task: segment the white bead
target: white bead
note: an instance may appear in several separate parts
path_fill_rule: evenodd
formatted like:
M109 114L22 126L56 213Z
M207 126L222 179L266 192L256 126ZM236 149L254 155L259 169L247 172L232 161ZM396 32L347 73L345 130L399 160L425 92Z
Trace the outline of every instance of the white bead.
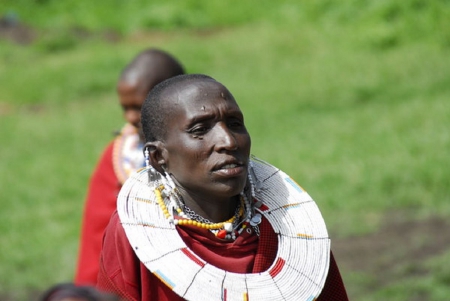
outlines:
M233 230L233 226L232 223L224 223L224 230L228 231L226 232L231 232Z

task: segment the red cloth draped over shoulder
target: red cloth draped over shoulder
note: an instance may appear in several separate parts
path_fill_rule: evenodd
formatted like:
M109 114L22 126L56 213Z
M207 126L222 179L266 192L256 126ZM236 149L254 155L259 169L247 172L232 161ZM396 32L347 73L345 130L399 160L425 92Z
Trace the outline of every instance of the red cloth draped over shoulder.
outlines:
M140 262L129 243L124 230L120 222L117 212L115 212L105 233L98 277L97 288L107 292L112 292L119 295L127 300L134 301L144 300L149 301L153 300L164 301L180 301L184 299L177 295L165 285ZM255 273L264 271L268 269L276 256L277 250L277 236L266 219L260 225L261 235L259 239L254 235L243 238L239 237L234 243L227 243L217 240L207 239L201 229L178 227L178 231L180 235L191 250L205 260L219 268L238 273ZM330 268L324 288L317 301L349 301L337 266L331 253ZM239 252L238 256L234 256L235 252Z
M117 196L120 190L121 185L114 171L113 160L113 152L114 140L107 145L91 177L83 214L79 254L74 281L77 285L94 285L96 284L99 267L99 261L104 231L108 224L112 214L116 208Z

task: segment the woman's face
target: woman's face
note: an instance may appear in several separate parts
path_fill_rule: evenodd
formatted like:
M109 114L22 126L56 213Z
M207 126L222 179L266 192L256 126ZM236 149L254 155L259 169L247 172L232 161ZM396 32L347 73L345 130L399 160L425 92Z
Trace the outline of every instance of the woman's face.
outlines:
M226 200L240 193L244 188L246 181L251 142L250 137L245 127L242 113L232 95L224 86L212 80L197 80L188 84L179 85L178 89L169 91L169 119L167 123L167 133L163 142L166 153L165 162L167 170L189 195L203 198L209 198L214 201Z
M124 118L127 122L131 124L138 129L141 129L140 118L141 108L147 94L145 90L142 89L138 83L131 84L124 81L118 83L117 90L119 97L120 104L123 110Z

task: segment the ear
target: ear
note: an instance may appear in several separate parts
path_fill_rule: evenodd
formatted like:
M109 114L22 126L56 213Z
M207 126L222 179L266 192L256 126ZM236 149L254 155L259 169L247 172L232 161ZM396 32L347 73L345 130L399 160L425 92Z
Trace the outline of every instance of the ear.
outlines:
M164 173L164 171L161 166L167 164L167 152L164 146L164 143L160 141L154 141L152 142L147 142L144 147L144 151L146 148L149 152L149 159L150 163L158 172L163 173Z

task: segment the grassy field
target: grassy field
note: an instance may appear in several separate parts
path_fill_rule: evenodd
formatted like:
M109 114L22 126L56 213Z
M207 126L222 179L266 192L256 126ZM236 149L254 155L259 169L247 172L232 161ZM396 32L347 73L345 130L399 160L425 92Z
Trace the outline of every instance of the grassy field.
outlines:
M88 179L102 149L123 122L114 86L121 68L139 51L147 47L163 48L178 57L190 73L207 73L228 86L243 109L252 139L252 153L280 167L298 181L317 201L327 222L343 277L352 300L418 300L445 301L450 294L449 282L450 236L446 230L450 213L450 131L450 1L434 0L365 1L361 0L325 1L259 1L258 6L249 1L169 1L149 3L145 1L43 1L7 0L0 3L0 17L14 25L0 27L0 170L3 176L0 182L0 267L0 300L35 300L42 290L55 283L72 280L77 255L80 221Z

